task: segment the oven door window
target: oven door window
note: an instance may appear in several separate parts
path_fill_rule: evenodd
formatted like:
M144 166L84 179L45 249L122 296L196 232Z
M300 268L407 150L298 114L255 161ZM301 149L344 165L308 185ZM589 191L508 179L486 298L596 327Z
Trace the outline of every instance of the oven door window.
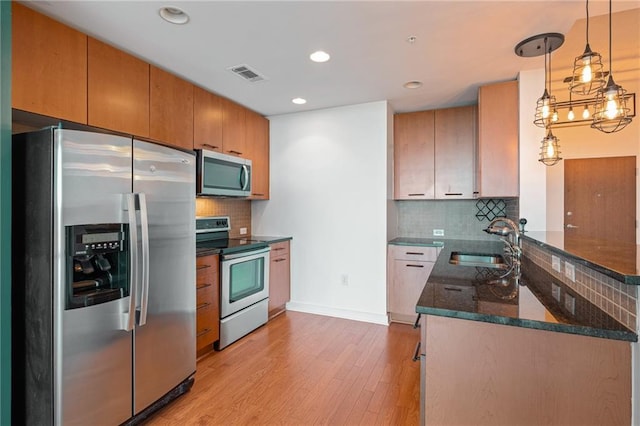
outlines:
M245 261L230 265L230 287L229 302L233 303L254 294L264 290L265 286L264 276L265 260L264 256L259 258Z

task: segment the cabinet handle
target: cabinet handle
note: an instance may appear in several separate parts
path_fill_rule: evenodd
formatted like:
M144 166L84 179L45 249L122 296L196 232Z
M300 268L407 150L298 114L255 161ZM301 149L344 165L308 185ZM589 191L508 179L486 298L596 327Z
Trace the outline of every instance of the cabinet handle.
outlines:
M230 151L226 151L229 153L238 155L242 155L242 152L237 151L233 150L228 150Z
M221 147L213 145L205 143L201 145L206 146L214 149L218 149Z
M411 193L409 194L407 195L409 196L425 196L425 193Z
M407 255L424 255L424 253L420 252L406 252Z
M263 196L266 194L256 193L251 194L254 196Z
M201 285L196 287L197 291L198 290L209 287L209 286L213 286L212 285L211 283L205 283Z
M462 193L446 193L443 195L448 196L461 196L464 194Z
M278 247L273 250L275 251L279 251L284 250L286 249L282 247Z
M451 291L462 292L462 290L458 288L445 287L444 289L448 291Z
M425 266L423 265L407 264L406 265L407 267L411 267L422 268Z
M197 337L200 337L212 331L211 329L207 328L204 329L204 330L198 333L197 332Z
M280 258L278 259L274 259L273 262L281 262L287 260L284 258Z
M208 302L204 302L206 303L203 303L197 306L197 309L201 309L209 306L210 305L212 304Z
M197 265L197 270L206 269L211 267L213 265L199 265L198 267Z
M413 326L414 329L420 328L421 327L420 324L421 315L420 312L417 316L416 320Z
M419 341L416 346L416 348L414 354L412 358L412 361L419 361L420 359L420 353L419 355L420 350L421 342Z

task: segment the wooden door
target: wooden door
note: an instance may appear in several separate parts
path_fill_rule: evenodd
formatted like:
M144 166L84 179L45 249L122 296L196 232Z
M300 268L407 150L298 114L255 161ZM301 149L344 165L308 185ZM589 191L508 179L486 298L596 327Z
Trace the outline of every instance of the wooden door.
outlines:
M394 115L394 199L434 199L434 111L422 111L420 112L398 114Z
M479 190L482 197L517 197L519 193L519 141L518 116L519 112L518 81L516 80L481 86L479 90L478 111L478 148Z
M12 2L12 107L18 109L84 124L87 124L87 36L16 2Z
M149 64L139 59L90 37L88 43L88 124L94 126L126 133L143 137L149 137Z
M196 86L194 86L194 127L193 148L221 152L223 151L222 128L222 112L221 97Z
M245 128L246 122L246 109L240 105L223 97L222 102L222 122L223 148L225 154L235 155L245 157L247 153Z
M565 239L585 239L606 240L636 245L636 157L609 157L605 158L577 159L565 160L564 182L564 202L565 208L564 217Z
M251 199L269 199L269 166L269 121L264 117L252 111L246 111L246 144L248 152L247 156L252 162L252 191Z
M475 106L461 107L435 110L435 199L470 199L474 197L475 183L475 152L477 136L477 110Z
M191 150L193 149L193 85L186 81L172 74L151 65L150 70L150 137L158 141L181 148Z

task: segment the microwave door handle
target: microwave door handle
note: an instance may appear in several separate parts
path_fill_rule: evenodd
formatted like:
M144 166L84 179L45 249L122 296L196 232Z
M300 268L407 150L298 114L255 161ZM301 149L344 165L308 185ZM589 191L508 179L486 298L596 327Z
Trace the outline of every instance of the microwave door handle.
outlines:
M136 298L138 277L138 234L135 203L136 199L135 194L130 193L125 195L126 204L125 209L128 213L129 231L129 292L129 303L128 312L123 314L123 324L122 328L126 331L132 331L135 325Z
M241 178L240 182L242 186L242 190L246 190L247 187L249 182L249 176L248 169L246 165L242 165L242 169Z
M142 259L141 300L140 313L138 320L138 325L142 326L146 324L148 307L149 289L149 245L148 222L148 212L145 193L139 193L138 197L140 209L141 234L142 246L142 251L141 255Z

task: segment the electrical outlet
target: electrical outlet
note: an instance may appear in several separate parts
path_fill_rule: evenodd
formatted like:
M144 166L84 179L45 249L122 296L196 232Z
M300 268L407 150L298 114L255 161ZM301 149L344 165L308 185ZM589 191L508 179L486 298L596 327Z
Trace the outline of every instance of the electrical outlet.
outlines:
M565 293L565 297L564 304L566 310L570 312L571 315L575 315L575 297L569 294Z
M573 282L575 282L575 267L574 265L570 263L565 261L565 276L571 280Z
M240 230L240 235L246 235L247 233L247 228L245 227L241 227Z
M348 274L342 274L341 277L341 284L344 286L348 286L349 284L349 278Z
M561 298L561 287L556 284L552 282L551 284L552 288L552 295L555 300L559 302L560 302Z
M558 256L552 255L552 266L553 270L558 271L556 272L561 272L561 264L560 259Z
M433 229L433 236L444 236L444 229Z

